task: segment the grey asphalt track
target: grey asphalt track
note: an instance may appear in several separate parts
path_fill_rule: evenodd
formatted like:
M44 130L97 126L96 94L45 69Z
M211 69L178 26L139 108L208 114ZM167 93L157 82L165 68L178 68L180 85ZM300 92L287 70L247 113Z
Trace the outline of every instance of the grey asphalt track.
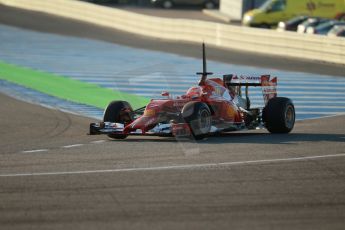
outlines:
M0 185L0 229L206 229L343 229L345 222L345 134L344 122L345 116L298 122L293 133L286 135L271 135L264 131L242 133L233 133L197 142L177 142L171 138L141 137L131 137L123 141L114 141L102 136L86 136L89 119L87 119L25 103L0 95L1 154Z
M234 229L344 229L345 222L345 116L341 116L298 122L290 135L270 135L264 130L241 133L232 133L197 142L177 141L172 138L144 137L131 137L123 141L110 140L103 136L87 136L89 119L18 101L0 94L0 158L0 229ZM114 39L125 40L127 35L106 29L43 15L21 11L0 7L0 22L47 32L67 33L78 36L88 36L100 34L100 39L105 40L111 33ZM302 62L286 59L287 65L271 56L271 62L259 60L254 64L273 65L283 69L296 68L307 72L312 71L342 76L343 67L334 65L309 62ZM130 36L128 40L138 45L161 45L167 51L173 48L170 43ZM199 54L198 46L187 44L175 44L176 49L192 56ZM221 57L225 52L212 48L213 58ZM259 57L241 53L242 58L255 61ZM192 47L187 52L177 47ZM229 61L238 58L231 53Z

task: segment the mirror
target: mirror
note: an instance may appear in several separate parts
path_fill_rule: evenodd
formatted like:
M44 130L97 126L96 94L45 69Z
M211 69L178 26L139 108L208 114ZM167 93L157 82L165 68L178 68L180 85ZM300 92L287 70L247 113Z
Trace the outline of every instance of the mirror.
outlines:
M169 97L170 95L170 93L166 91L163 91L161 94L161 96Z

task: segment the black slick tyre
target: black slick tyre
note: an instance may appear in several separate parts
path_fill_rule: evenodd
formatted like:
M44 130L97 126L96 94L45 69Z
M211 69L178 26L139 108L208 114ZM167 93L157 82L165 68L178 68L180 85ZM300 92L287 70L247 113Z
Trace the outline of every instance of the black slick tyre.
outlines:
M182 110L182 115L186 123L190 126L192 134L196 140L199 140L205 138L209 133L211 129L211 127L212 119L210 110L206 103L198 102L187 102L189 103L185 104Z
M103 122L111 122L122 123L124 124L131 121L131 115L127 112L125 111L130 111L132 112L133 110L129 103L125 101L112 101L107 107L104 112ZM108 137L115 139L124 139L129 135L117 134L108 134Z
M276 97L269 100L267 104L263 110L263 120L267 129L270 133L289 133L293 129L295 121L295 109L293 103L289 98L281 97Z

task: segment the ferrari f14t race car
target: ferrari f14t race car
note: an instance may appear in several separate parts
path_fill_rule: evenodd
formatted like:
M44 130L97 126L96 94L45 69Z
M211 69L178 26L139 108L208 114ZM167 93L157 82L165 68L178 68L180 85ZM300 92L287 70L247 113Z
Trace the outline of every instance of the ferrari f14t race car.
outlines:
M295 121L295 110L293 102L289 98L281 97L277 97L277 78L270 79L270 75L254 76L247 76L231 74L225 75L221 78L206 78L213 73L206 72L205 46L203 43L203 72L197 74L202 75L198 85L192 87L183 95L173 98L167 92L163 92L164 99L152 99L149 104L144 107L134 110L128 102L124 101L112 101L107 107L104 112L104 117L102 122L94 123L90 123L89 135L105 134L114 139L123 139L130 135L151 135L162 136L193 137L196 139L201 139L212 133L235 131L261 128L265 128L272 133L288 133L293 129ZM249 87L262 87L264 107L258 108L252 108L249 97Z

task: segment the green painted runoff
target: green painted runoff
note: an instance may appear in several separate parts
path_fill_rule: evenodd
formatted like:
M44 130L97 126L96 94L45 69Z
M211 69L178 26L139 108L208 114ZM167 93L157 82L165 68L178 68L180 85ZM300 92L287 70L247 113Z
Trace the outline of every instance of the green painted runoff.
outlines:
M110 101L117 100L121 100L128 101L134 109L144 106L149 102L148 98L130 94L101 87L97 85L76 80L66 77L44 72L10 64L0 61L0 79L26 87L46 94L70 101L97 107L104 109Z

